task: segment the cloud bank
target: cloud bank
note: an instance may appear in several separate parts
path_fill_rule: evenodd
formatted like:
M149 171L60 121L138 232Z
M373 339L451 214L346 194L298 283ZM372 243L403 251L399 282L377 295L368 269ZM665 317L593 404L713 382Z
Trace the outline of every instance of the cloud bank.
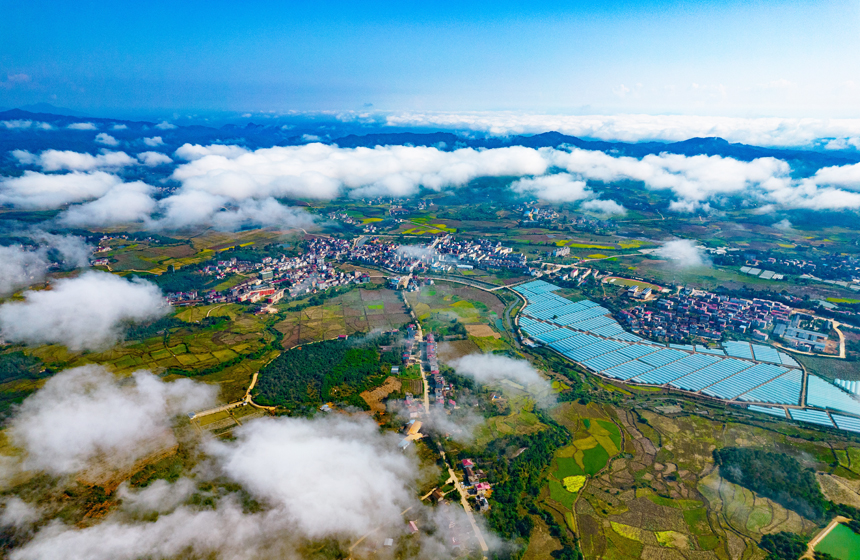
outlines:
M308 420L295 418L287 420L264 419L233 432L237 439L233 442L212 441L206 446L208 453L219 460L223 473L250 491L259 499L282 511L305 536L317 538L329 535L362 535L380 526L393 527L402 523L401 511L413 504L414 499L407 484L413 478L416 466L409 457L397 449L397 435L381 433L377 425L368 419L328 416L322 419Z
M554 202L566 202L582 200L595 194L586 187L586 182L566 173L558 173L556 174L516 180L510 185L513 191L525 194L531 194L541 199Z
M96 228L135 223L144 221L156 210L157 204L153 197L156 189L142 182L138 181L131 183L121 183L112 187L98 199L78 205L71 206L57 218L61 223L74 227L85 227Z
M547 161L535 150L519 147L484 150L464 149L446 152L426 147L390 146L371 148L349 148L314 143L301 146L265 148L253 152L221 146L204 147L187 145L177 150L177 156L195 158L176 169L172 176L188 191L202 191L235 199L277 197L332 199L347 191L352 196L407 196L415 194L420 186L433 190L463 185L477 177L539 175L547 170Z
M89 271L76 278L57 280L50 290L24 292L24 301L7 302L0 307L0 332L6 340L31 344L63 344L73 351L104 348L120 339L125 324L129 322L143 322L163 316L169 309L159 290L155 285L145 281L127 279L107 273Z
M0 203L26 209L56 209L70 204L87 203L70 209L60 218L64 223L89 227L109 226L138 222L154 229L176 229L206 226L227 230L248 227L308 227L313 222L307 213L278 203L277 198L330 199L340 196L411 196L423 188L437 191L462 186L479 177L511 177L511 190L554 202L584 201L581 209L608 216L624 214L622 205L596 197L595 184L630 181L673 195L667 209L680 212L708 212L733 199L748 207L768 208L831 210L860 209L860 164L822 168L807 178L794 178L788 162L769 157L747 162L720 156L649 155L639 159L586 150L514 147L482 150L462 149L447 152L431 147L389 146L370 148L348 148L312 143L307 145L249 150L237 146L184 144L174 155L184 161L170 175L182 188L159 200L156 189L137 182L126 184L115 174L129 166L157 166L172 163L170 156L157 152L142 152L134 158L123 152L104 152L98 155L51 150L35 155L25 151L12 152L19 163L41 167L42 172L26 170L21 177L0 178Z
M89 365L64 371L49 379L41 389L22 403L9 428L9 435L16 446L25 451L24 467L29 470L43 471L55 475L73 474L94 467L103 468L105 462L116 468L128 468L136 461L161 448L175 443L170 426L170 419L175 415L208 407L215 402L217 388L183 379L166 383L145 370L132 374L133 383L120 383L116 377L101 366Z
M480 132L496 136L539 133L554 131L573 136L611 141L637 142L644 141L681 141L696 137L720 137L729 141L761 146L784 147L800 147L813 145L820 139L834 139L848 146L856 146L860 141L860 119L808 119L711 117L705 116L625 114L619 115L550 115L520 114L507 112L419 113L390 114L386 119L388 126L405 127L440 128ZM344 120L352 120L354 115L344 115Z
M595 213L605 217L617 216L626 214L626 210L624 206L612 200L595 199L583 202L580 206L582 210Z
M67 204L101 197L113 187L121 183L121 179L111 174L100 171L89 173L75 172L63 174L47 174L26 170L23 175L19 177L0 179L0 204L6 204L25 209L55 209Z

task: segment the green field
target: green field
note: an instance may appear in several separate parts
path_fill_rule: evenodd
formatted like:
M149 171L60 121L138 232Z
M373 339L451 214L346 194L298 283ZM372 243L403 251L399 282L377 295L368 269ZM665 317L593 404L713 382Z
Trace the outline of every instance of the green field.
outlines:
M831 555L840 560L860 560L860 536L844 524L838 524L815 548L815 552L823 552Z

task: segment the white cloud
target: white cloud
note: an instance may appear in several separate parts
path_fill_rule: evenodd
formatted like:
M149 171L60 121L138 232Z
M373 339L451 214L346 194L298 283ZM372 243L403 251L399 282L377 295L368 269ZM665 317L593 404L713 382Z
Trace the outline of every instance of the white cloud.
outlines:
M10 130L23 130L32 128L44 130L52 130L53 126L48 123L28 120L8 120L6 121L0 121L0 126Z
M58 208L66 204L100 197L122 181L118 177L101 171L96 171L89 173L74 172L65 174L46 174L26 170L21 177L0 178L0 204L10 204L17 207L32 209L47 209Z
M301 209L285 206L270 198L234 201L229 198L200 191L184 191L160 201L161 216L149 224L149 228L174 230L209 225L221 230L231 231L246 227L276 227L281 229L308 228L314 226L314 217Z
M710 213L712 209L709 203L704 203L694 200L675 200L670 202L668 209L673 212L684 213L698 213L696 212Z
M35 230L25 234L35 241L41 243L47 249L57 250L67 267L78 268L89 266L89 257L92 253L92 247L86 243L84 238L76 236L58 235L38 230Z
M101 133L96 136L95 142L98 143L110 146L115 146L120 143L112 136L106 133Z
M525 178L514 181L510 186L515 192L532 194L541 199L556 202L582 200L594 194L586 186L585 181L579 180L566 172L532 178Z
M17 529L25 528L39 520L42 514L39 508L26 502L17 496L12 496L6 500L4 506L0 519L0 526L5 527L13 527Z
M381 526L390 528L402 524L401 511L412 505L414 499L407 485L414 476L416 465L397 448L397 435L381 432L376 424L368 419L348 418L335 415L313 420L296 418L264 419L234 431L235 442L211 441L207 446L208 452L218 459L225 475L241 484L260 500L284 510L303 534L315 538L331 535L362 535Z
M30 165L34 164L38 161L38 157L30 152L26 150L17 149L10 152L12 156L19 164L26 165Z
M169 309L158 288L149 282L128 279L102 272L87 272L76 278L56 280L51 290L25 292L23 301L13 301L0 305L0 331L7 340L31 344L62 344L74 351L103 348L117 341L127 323L148 321L164 315Z
M175 129L178 127L177 126L166 121L163 121L155 125L155 129L156 128L160 130L168 130Z
M181 159L188 161L193 161L211 155L218 155L230 159L234 159L239 156L245 154L250 153L250 151L239 146L217 144L206 146L186 143L176 150L175 155Z
M190 497L196 490L196 484L191 479L182 477L175 482L170 483L163 479L158 479L142 489L134 490L130 489L127 482L123 482L117 490L117 496L122 502L122 509L139 513L148 513L155 512L160 513L172 511Z
M172 163L174 161L168 156L158 152L148 151L137 154L138 160L144 165L150 167L155 167L160 165Z
M583 202L579 207L583 210L600 214L607 217L626 214L626 210L623 205L611 200L594 199Z
M664 244L652 253L661 258L669 260L675 265L682 268L709 266L710 264L702 249L690 240L680 239L665 242Z
M275 197L335 198L345 189L355 196L373 196L382 195L407 196L416 193L419 186L435 190L465 184L476 177L538 175L545 172L547 163L536 150L516 147L480 151L471 149L443 152L434 148L398 146L347 149L317 143L291 147L276 147L248 152L240 149L229 152L221 146L180 148L176 155L198 158L177 168L172 177L182 183L185 190L197 190L237 199Z
M39 532L32 541L13 551L10 556L13 560L46 560L60 558L67 560L135 560L140 558L163 559L185 556L239 560L250 560L262 557L277 558L300 558L289 544L290 528L279 512L250 515L244 513L238 499L232 497L218 501L215 509L198 510L190 507L181 507L169 514L160 515L154 522L132 522L116 517L82 529L53 522Z
M0 261L3 265L0 269L0 297L5 297L20 289L42 281L45 276L45 272L48 265L44 251L31 251L18 246L0 246Z
M824 145L825 149L832 150L837 150L860 149L860 137L852 137L850 138L838 138L830 140Z
M170 422L173 416L211 406L215 401L218 388L184 379L166 383L145 370L132 374L133 383L123 383L102 366L88 365L61 372L48 380L42 388L23 402L11 423L9 435L14 444L25 452L24 468L60 475L105 468L107 463L112 469L128 468L138 460L162 448L175 444Z
M41 232L21 233L42 244L32 249L19 246L0 246L0 261L3 265L0 269L0 297L5 297L18 290L35 284L44 281L46 272L50 263L48 253L50 249L55 249L70 267L80 267L88 265L88 257L92 250L80 237L54 235Z
M474 131L501 136L539 133L554 131L578 137L633 142L654 140L680 141L695 137L721 137L730 141L762 146L784 146L788 147L811 146L820 138L860 137L860 119L739 118L684 115L652 115L632 114L610 115L542 115L505 112L479 112L441 113L403 113L386 116L387 125L400 127L407 126ZM345 116L344 120L351 120L356 116Z
M137 161L124 152L113 152L105 151L95 156L85 153L70 151L48 150L40 153L38 163L44 171L60 171L64 170L77 171L90 171L98 169L118 169L129 166L136 165Z
M483 384L499 383L504 380L510 381L525 387L532 393L538 396L540 403L545 406L552 405L555 401L550 382L533 367L529 361L513 359L505 356L486 354L472 354L456 359L449 363L459 374L468 376Z
M772 227L784 231L789 231L793 229L793 226L789 220L785 218L773 224Z
M88 131L97 130L97 126L93 123L89 122L82 122L80 123L73 123L68 125L67 128L71 130L75 130Z
M860 190L860 163L852 165L836 166L823 168L818 170L810 180L820 186L840 187L855 190Z
M783 161L772 158L761 158L748 162L717 156L688 156L673 154L647 155L640 160L630 157L613 157L603 152L574 149L568 152L554 150L547 152L554 164L586 179L610 182L627 179L641 181L650 188L657 190L670 190L685 200L703 201L715 195L738 193L770 181L777 181L783 184L789 180L790 166Z
M127 130L128 126L124 124L115 124L112 126L112 130L118 131L123 130Z
M163 140L161 136L154 136L156 137L144 138L143 141L146 146L152 147L156 147L164 144Z
M171 485L162 480L136 492L122 486L118 493L122 500L122 508L99 523L82 528L67 526L56 520L41 529L30 541L12 553L13 560L43 559L60 557L72 560L132 560L143 557L161 559L185 556L249 560L256 558L301 558L296 547L325 538L353 541L361 535L401 537L405 532L403 511L410 507L409 519L419 519L421 534L414 537L417 558L438 558L450 553L450 541L456 531L472 531L460 508L429 508L419 505L413 493L418 466L409 452L401 452L396 445L401 436L382 431L367 417L351 418L338 415L312 419L280 417L254 420L234 430L235 441L209 440L205 445L209 467L197 470L222 475L242 485L263 507L255 513L244 513L237 495L229 495L204 508L180 503L196 490L192 482L184 478ZM494 551L501 545L490 532L484 534Z
M75 227L105 227L140 222L148 218L157 209L157 203L152 197L156 189L146 184L138 181L131 183L122 183L113 187L100 198L83 204L71 206L59 217L60 222Z

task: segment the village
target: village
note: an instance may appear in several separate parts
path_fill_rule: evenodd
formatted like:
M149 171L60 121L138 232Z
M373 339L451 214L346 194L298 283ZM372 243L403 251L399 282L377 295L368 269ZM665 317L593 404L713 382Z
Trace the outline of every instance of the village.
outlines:
M662 297L652 306L641 304L617 312L620 323L632 331L648 339L682 342L698 337L705 340L720 341L727 332L749 336L756 341L763 342L772 337L780 340L788 347L804 352L820 352L833 351L836 345L835 340L828 345L829 333L833 327L833 321L816 318L809 314L797 311L792 307L782 302L756 298L750 299L736 298L700 290L681 288L676 293ZM801 298L791 297L791 303L803 303ZM637 292L632 287L629 292L633 298Z

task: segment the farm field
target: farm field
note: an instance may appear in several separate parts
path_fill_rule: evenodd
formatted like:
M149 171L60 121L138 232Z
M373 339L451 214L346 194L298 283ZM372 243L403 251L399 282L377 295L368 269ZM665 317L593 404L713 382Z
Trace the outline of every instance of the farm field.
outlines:
M842 490L839 501L856 499L857 472L849 470L851 459L860 460L860 447L838 443L839 449L831 449L831 444L807 441L744 424L716 422L699 416L668 416L648 410L635 411L608 405L564 403L552 411L552 416L572 433L572 443L556 452L541 498L558 522L577 532L585 558L708 558L719 559L760 557L757 544L762 534L786 531L807 535L815 534L819 524L721 478L713 463L712 451L719 446L738 445L769 449L798 456L817 469L833 473L827 476Z
M358 332L367 333L377 330L388 330L397 329L411 320L399 294L395 291L384 288L373 290L358 288L326 301L323 305L310 307L299 311L288 311L296 305L278 306L286 310L285 317L273 326L284 335L282 344L285 349L315 341L328 339L343 335L350 335Z
M496 321L503 317L505 305L499 298L494 295L472 287L442 281L429 286L422 286L419 291L405 294L410 304L426 329L435 330L456 320L465 325L488 325L498 332Z
M181 309L172 316L180 323L161 334L141 340L130 340L100 352L74 353L62 346L51 345L25 350L51 368L68 368L88 364L100 364L120 375L127 375L137 370L144 369L172 378L190 375L201 381L219 384L224 401L236 400L241 397L254 372L273 357L274 353L265 349L275 338L266 330L275 320L268 316L257 316L244 313L241 306L233 304L221 306L205 306ZM212 318L222 316L223 320L211 326L197 324L208 312ZM220 364L229 364L219 370ZM206 372L215 369L219 371Z

